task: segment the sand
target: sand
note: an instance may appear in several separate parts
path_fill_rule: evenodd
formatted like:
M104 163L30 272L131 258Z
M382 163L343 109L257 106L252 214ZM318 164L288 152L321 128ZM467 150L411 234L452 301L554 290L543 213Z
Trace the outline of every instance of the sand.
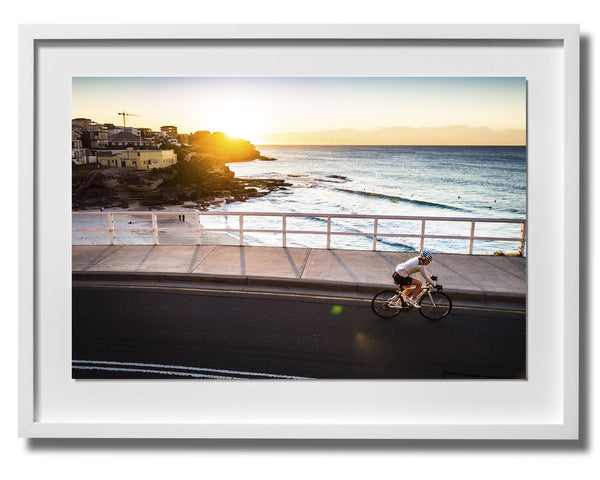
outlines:
M151 212L136 205L129 209L121 208L100 209L75 212L72 216L72 245L95 245L110 244L110 237L108 229L109 221L108 214L112 212L119 214L113 216L115 229L114 236L114 244L121 245L142 245L154 243L151 213L158 213L157 219L158 229L158 243L164 245L198 245L197 238L195 211L179 206L167 206L162 210ZM201 231L204 225L200 224L200 245L239 245L239 236L234 233L223 232ZM216 225L210 228L232 228L224 224ZM180 218L183 214L184 219Z

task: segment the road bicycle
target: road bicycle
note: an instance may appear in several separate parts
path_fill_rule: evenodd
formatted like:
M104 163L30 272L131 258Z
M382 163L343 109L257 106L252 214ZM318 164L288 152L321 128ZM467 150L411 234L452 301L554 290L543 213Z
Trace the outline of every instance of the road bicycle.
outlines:
M452 311L452 302L449 296L442 292L442 285L435 286L427 282L420 292L416 300L420 307L419 312L426 318L430 320L439 320L447 316ZM378 292L372 299L371 306L374 313L380 317L388 319L397 315L401 312L408 313L413 310L413 306L403 298L400 287L395 290L390 289Z

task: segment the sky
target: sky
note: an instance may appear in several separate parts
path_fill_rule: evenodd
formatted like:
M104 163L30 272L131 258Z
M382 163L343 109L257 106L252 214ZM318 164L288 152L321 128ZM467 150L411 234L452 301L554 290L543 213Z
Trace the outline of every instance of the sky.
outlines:
M218 131L248 140L257 145L271 144L492 145L526 145L526 78L520 77L218 77L75 77L72 83L72 117L89 118L99 123L123 124L123 118L118 112L136 114L126 117L127 126L147 127L158 131L162 125L176 125L179 133L191 133L199 130Z

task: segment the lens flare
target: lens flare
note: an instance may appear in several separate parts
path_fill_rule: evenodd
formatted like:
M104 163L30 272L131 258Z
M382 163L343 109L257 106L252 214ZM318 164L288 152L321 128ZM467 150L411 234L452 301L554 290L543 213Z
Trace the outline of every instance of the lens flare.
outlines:
M343 309L344 308L340 305L334 305L331 310L331 313L334 315L338 315L342 313Z

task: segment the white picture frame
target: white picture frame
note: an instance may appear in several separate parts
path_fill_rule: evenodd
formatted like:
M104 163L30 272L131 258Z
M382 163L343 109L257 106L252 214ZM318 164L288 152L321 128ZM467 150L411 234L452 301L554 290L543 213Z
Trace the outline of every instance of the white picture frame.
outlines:
M579 434L579 308L555 294L567 290L578 291L579 195L579 27L575 25L26 25L20 27L19 226L19 433L21 437L158 438L443 439L577 439ZM70 210L70 177L64 168L48 166L70 148L70 81L73 75L111 75L106 62L86 63L85 58L107 52L126 59L113 61L124 75L154 75L161 68L168 75L201 74L191 63L167 72L158 60L169 54L176 60L201 52L211 75L302 75L306 74L425 75L523 75L528 78L528 380L510 381L251 381L75 381L70 376ZM270 64L264 48L276 48L285 55ZM404 53L416 61L402 63ZM224 56L239 62L218 62ZM544 279L552 278L551 289Z

